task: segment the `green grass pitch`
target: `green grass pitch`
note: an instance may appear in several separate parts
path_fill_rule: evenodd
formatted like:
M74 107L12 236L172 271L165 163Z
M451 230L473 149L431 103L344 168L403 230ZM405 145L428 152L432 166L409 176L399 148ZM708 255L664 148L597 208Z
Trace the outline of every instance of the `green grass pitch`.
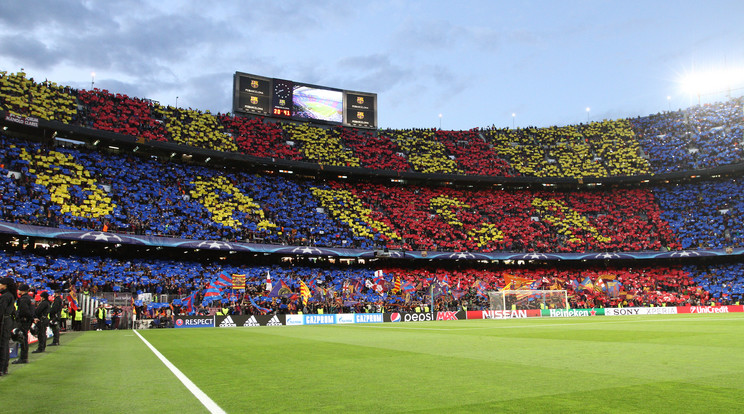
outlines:
M225 411L230 413L359 412L543 412L633 413L740 412L744 402L744 314L691 315L463 321L358 325L147 330L139 332ZM94 332L63 335L61 347L50 348L47 354L33 355L30 365L12 365L9 376L0 378L0 389L5 396L4 413L38 412L43 404L49 412L166 413L201 413L208 412L132 331Z
M340 111L330 106L317 102L307 102L306 105L308 108L326 118L330 118L335 115L339 115Z

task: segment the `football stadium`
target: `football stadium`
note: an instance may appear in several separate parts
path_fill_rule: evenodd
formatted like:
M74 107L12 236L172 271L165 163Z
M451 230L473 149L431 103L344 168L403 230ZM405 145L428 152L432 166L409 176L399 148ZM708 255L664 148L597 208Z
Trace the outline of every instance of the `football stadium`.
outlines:
M2 412L320 412L740 412L744 395L744 90L730 87L709 96L697 89L686 105L675 108L667 100L653 113L602 118L595 117L549 126L516 126L514 113L504 124L456 129L433 127L383 128L387 92L350 84L325 84L247 67L232 67L221 98L230 110L162 103L152 96L132 95L121 83L68 82L0 62L0 389L6 397Z

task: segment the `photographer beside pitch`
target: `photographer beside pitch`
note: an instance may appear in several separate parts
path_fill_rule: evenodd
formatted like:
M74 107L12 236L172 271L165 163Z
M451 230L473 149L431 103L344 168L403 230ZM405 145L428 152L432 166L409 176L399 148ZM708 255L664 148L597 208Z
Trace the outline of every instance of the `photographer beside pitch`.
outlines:
M13 316L15 309L15 301L17 296L16 285L13 279L9 277L5 277L0 280L0 376L7 375L9 362L9 342L14 323Z
M17 325L21 332L20 349L20 354L17 360L12 363L15 364L23 364L28 363L28 356L29 348L28 339L29 331L33 322L34 316L34 307L32 303L31 298L28 294L30 287L26 284L22 284L18 289L20 296L17 302Z

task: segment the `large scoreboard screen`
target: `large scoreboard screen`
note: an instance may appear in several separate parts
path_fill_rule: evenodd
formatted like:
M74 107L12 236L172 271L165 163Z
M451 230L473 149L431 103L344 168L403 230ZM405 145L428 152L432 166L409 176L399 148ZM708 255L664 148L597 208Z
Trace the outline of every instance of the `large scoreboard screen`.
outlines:
M233 113L239 112L301 120L344 125L362 128L377 128L376 94L350 91L273 78L268 78L244 73L235 72L234 84Z

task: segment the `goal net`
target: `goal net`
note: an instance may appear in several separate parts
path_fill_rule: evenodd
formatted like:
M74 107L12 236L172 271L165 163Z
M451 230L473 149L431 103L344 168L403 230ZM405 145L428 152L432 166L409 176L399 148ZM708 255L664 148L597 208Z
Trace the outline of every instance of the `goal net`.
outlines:
M491 310L504 310L547 309L564 309L568 308L567 290L507 290L505 291L491 291L487 292L489 299Z

